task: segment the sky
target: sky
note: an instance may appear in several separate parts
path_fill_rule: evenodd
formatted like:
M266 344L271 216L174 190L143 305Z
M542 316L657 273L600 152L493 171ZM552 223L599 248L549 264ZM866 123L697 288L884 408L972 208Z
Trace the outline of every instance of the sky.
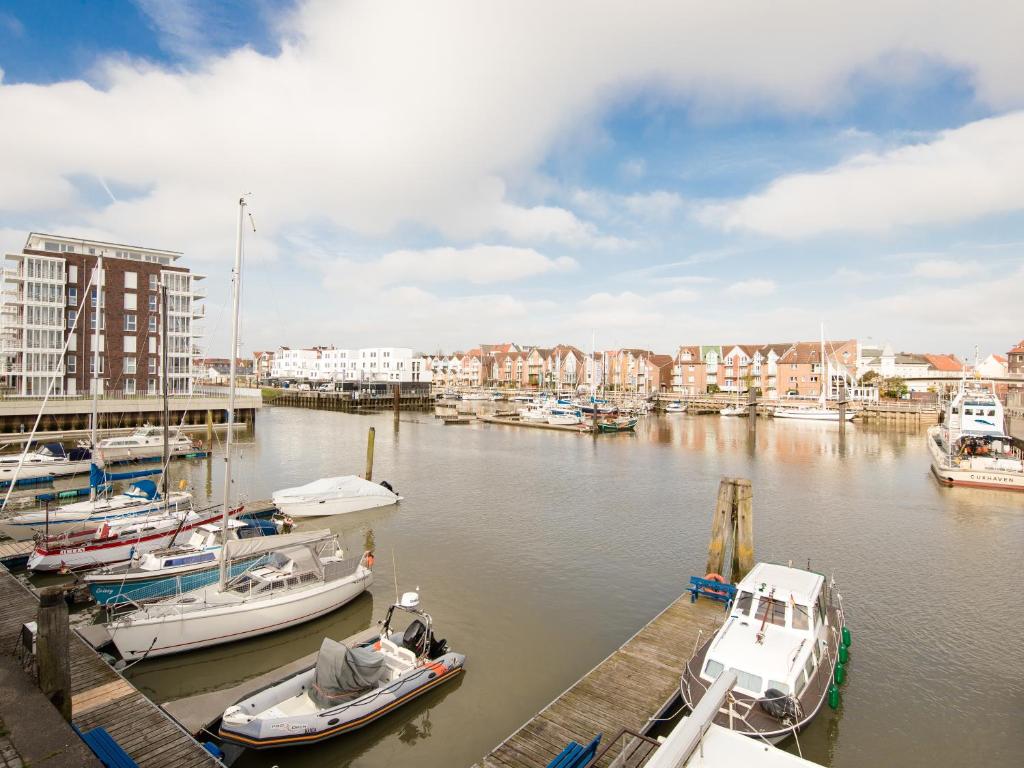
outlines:
M229 344L228 296L239 196L246 193L256 232L246 231L241 351L289 346L407 346L426 353L470 348L482 342L648 348L669 353L682 344L763 343L827 337L888 341L898 350L959 354L1004 352L1024 336L1024 50L1024 4L1001 2L782 0L595 2L242 0L5 0L0 12L0 248L18 252L32 230L182 251L184 264L207 276L207 353L225 355Z

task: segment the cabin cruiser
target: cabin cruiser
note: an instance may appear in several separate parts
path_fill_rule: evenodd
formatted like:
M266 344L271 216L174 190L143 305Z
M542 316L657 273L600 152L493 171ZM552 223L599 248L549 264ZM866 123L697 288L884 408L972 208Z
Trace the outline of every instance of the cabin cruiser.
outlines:
M672 401L667 404L664 409L664 413L684 413L686 410L686 405L679 401Z
M360 557L345 557L339 547L336 535L328 534L315 540L279 546L244 572L216 584L136 606L134 610L125 611L131 604L109 607L110 617L107 627L122 658L128 661L184 652L266 634L309 621L333 611L350 602L373 583L372 556L368 551ZM229 541L228 553L231 558L234 548Z
M192 495L186 492L171 492L165 500L157 491L156 484L151 480L137 480L122 494L99 496L94 499L69 504L50 510L28 512L0 520L0 532L17 541L29 540L38 535L49 536L75 531L92 532L101 524L122 521L167 511L172 512L191 509Z
M98 441L93 450L94 455L104 463L136 460L144 458L154 458L163 456L165 443L163 428L146 425L125 436L104 438ZM182 455L194 451L195 447L192 440L178 431L168 437L167 445L170 456Z
M731 417L743 417L748 415L748 409L744 406L737 405L735 406L730 406L723 408L720 412L720 416Z
M435 637L431 615L419 609L419 595L408 591L387 612L378 638L363 645L351 648L329 638L323 640L315 665L228 708L222 716L219 736L226 741L256 749L312 744L360 728L402 705L456 677L464 668L465 656L450 650L445 640ZM413 619L403 630L395 627L400 616Z
M1024 491L1024 464L1021 451L1005 432L1003 405L990 389L963 384L945 408L943 422L927 430L932 472L940 483L952 486L956 485Z
M725 705L718 710L713 722L742 734L776 743L805 726L816 715L829 694L838 659L845 655L850 633L845 629L842 599L834 583L818 573L780 565L759 562L739 584L728 617L720 629L693 655L684 670L681 689L686 704L694 710L724 670L735 671L736 681Z
M24 480L67 476L89 472L92 461L90 449L79 447L67 451L61 443L47 443L25 454L23 460L21 453L0 456L0 483L7 484L14 480Z
M402 499L386 480L379 484L355 476L349 475L317 480L302 486L275 491L272 497L273 502L282 515L294 518L327 516L360 511L395 504Z
M840 422L840 415L838 410L830 410L823 405L819 407L809 407L805 408L797 407L779 407L774 410L773 415L776 418L804 420ZM845 415L845 421L853 421L856 414L848 411Z

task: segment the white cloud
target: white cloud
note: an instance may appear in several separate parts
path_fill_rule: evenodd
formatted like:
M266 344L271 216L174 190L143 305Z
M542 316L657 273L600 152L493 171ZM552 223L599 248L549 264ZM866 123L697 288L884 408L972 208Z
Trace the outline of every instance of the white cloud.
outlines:
M914 265L912 272L915 276L933 279L946 279L962 277L973 272L978 273L982 268L974 261L958 261L938 259L920 261Z
M572 271L578 267L577 261L568 257L549 258L530 248L480 244L462 249L443 247L418 250L410 249L393 251L375 260L361 262L346 258L340 258L328 263L327 272L337 283L346 283L358 286L360 291L373 287L406 283L419 283L464 281L475 284L513 281L544 274Z
M901 226L954 223L1024 208L1024 112L1014 112L942 132L933 141L904 146L884 152L858 155L826 171L785 176L772 182L764 191L735 201L707 206L698 213L701 220L731 230L750 230L779 237L798 238L833 232L882 232Z
M724 290L729 295L743 297L760 297L773 294L776 290L776 284L773 280L765 279L755 278L733 283Z

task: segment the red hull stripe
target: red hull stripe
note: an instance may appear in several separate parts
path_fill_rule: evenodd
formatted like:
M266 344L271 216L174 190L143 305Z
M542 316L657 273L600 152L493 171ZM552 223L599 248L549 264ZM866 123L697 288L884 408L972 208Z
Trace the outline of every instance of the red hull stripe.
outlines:
M36 554L43 556L56 556L61 554L67 549L81 549L85 552L97 551L109 548L136 544L164 537L174 532L173 528L138 538L120 539L103 544L86 545L53 549L44 549L39 547L35 549ZM200 520L192 524L183 527L178 531L178 535L193 528L219 520L221 515Z

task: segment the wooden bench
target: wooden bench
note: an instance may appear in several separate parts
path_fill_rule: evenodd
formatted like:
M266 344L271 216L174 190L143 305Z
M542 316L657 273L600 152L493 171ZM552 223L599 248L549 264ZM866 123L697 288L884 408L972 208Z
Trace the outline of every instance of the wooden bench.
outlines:
M696 602L699 597L704 597L721 602L726 603L730 602L734 598L736 591L736 587L732 585L694 576L690 578L690 586L687 590L691 595L691 602Z
M548 764L547 768L582 768L590 762L595 754L601 739L601 734L598 734L586 748L573 740Z
M108 768L138 768L137 764L131 757L110 735L103 727L97 727L83 733L77 726L73 726L74 730L102 763Z

